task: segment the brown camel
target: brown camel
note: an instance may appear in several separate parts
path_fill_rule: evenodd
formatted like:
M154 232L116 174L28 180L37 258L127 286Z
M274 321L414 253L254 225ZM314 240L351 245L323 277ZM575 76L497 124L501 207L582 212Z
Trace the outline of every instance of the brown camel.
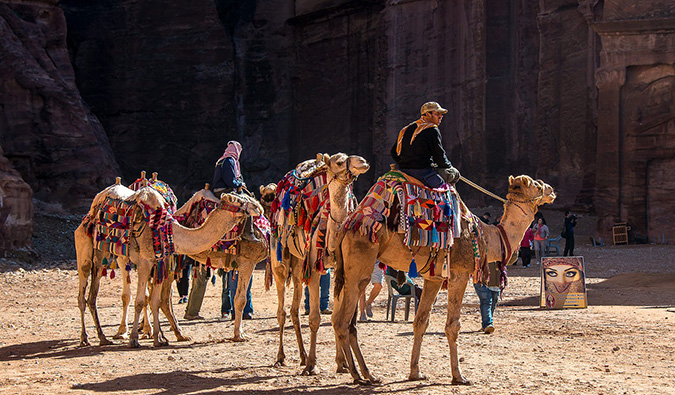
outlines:
M176 253L197 254L209 248L227 232L248 216L262 214L262 207L253 199L231 194L222 194L221 204L225 209L214 210L201 228L191 229L175 224L173 238ZM84 323L84 312L85 304L89 306L102 345L110 344L101 330L96 310L96 299L101 273L101 265L93 263L104 255L94 254L93 241L86 231L86 225L84 221L75 231L75 242L80 283L78 301L82 322L81 345L89 345ZM140 311L146 306L146 286L156 262L153 246L153 235L139 215L135 215L134 230L130 239L129 257L117 256L122 266L128 259L137 265L138 283L135 307L135 318L130 340L130 346L138 347L138 324ZM92 212L96 211L101 203L108 197L135 203L139 214L142 206L155 208L164 206L164 200L158 192L151 188L143 188L135 192L121 185L114 185L107 188L96 196L92 205ZM155 345L166 345L166 339L160 331L158 313L160 305L179 341L189 339L181 334L180 329L174 317L170 301L171 295L171 281L163 281L161 286L153 287L150 299L153 316L153 336ZM92 278L92 284L86 303L84 296L90 274Z
M377 244L359 232L347 231L342 235L341 246L337 251L336 264L335 306L332 321L340 351L335 358L340 370L345 358L354 381L360 383L379 382L369 371L359 347L356 328L357 306L358 299L367 284L376 259L395 269L408 271L413 257L410 250L404 242L403 235L390 228L392 218L384 218L384 224L377 233ZM476 222L460 200L462 214L461 233L450 250L450 262L447 275L448 299L447 316L445 330L450 350L453 384L471 384L461 375L457 351L457 339L460 327L460 311L467 282L475 269L475 260L471 235L469 231L469 220ZM556 196L551 186L539 180L535 181L524 175L509 178L509 188L501 223L509 245L517 248L540 205L553 202ZM410 380L424 379L419 370L419 361L422 338L428 326L431 307L444 280L439 269L434 277L429 270L424 273L423 291L414 322L414 340L411 358ZM477 221L482 230L482 237L478 235L478 247L487 250L487 261L501 261L503 252L500 231L497 226L485 225ZM416 262L429 262L433 264L445 261L444 250L440 250L436 260L428 258L434 253L430 248L422 247L415 255ZM355 366L352 351L358 362L365 381L360 376ZM397 210L392 210L391 217L397 214Z
M277 318L279 326L279 347L275 366L284 365L285 357L283 346L283 337L286 315L284 304L285 288L288 281L293 280L294 290L290 313L294 328L301 358L301 365L306 365L303 371L305 375L313 374L316 364L316 339L321 320L319 308L319 275L316 268L319 252L317 246L318 231L308 235L304 226L294 226L284 246L281 260L276 256L278 239L272 237L271 243L272 269L277 289L278 301ZM325 173L330 210L323 215L318 214L318 218L327 217L325 246L327 251L325 262L328 267L330 258L336 247L336 237L339 225L342 223L354 206L352 199L351 186L354 180L369 169L369 165L365 159L359 156L348 156L342 152L331 156L318 154L316 160L305 161L297 166L295 170L300 179L319 178ZM308 253L309 273L309 325L311 330L309 355L306 354L302 338L299 317L299 310L302 294L302 279L308 275L303 272L303 263ZM295 216L303 202L301 197L293 210ZM324 204L320 210L326 210ZM275 221L273 213L271 221Z
M244 306L246 302L247 287L257 263L266 259L269 252L267 237L255 226L255 233L256 241L244 238L237 241L237 255L230 254L222 251L214 251L209 248L197 254L187 254L193 259L200 263L204 268L208 265L215 269L222 269L226 271L237 270L239 275L234 303L235 314L234 333L230 340L241 342L246 340L241 331L241 324ZM203 199L214 202L218 201L211 191L205 189L198 192L180 209L176 212L176 216L187 212L193 203ZM256 202L260 208L259 216L263 214L264 208L254 198L241 194L232 194L238 196L244 196Z

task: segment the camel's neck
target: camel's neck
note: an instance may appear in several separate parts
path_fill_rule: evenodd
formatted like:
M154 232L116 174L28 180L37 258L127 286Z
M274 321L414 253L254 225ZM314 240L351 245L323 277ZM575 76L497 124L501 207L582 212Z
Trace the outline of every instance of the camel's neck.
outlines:
M238 223L238 219L234 213L230 211L219 209L215 209L209 215L201 226L197 228L187 228L176 223L173 224L175 251L178 254L196 254L208 250Z
M533 220L537 209L526 203L516 203L508 201L504 205L504 214L500 223L504 229L507 238L511 248L512 252L519 248L525 232Z
M349 186L337 180L331 181L328 186L329 190L330 208L330 214L333 220L340 224L343 222L348 214L349 202Z

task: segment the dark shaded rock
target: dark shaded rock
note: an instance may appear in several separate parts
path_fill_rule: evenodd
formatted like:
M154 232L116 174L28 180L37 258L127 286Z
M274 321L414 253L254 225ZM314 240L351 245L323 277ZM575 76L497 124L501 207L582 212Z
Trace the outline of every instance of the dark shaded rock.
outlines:
M32 188L36 199L59 204L68 209L80 209L89 205L93 195L112 182L118 170L102 127L83 102L74 84L74 75L67 52L65 39L66 25L62 10L49 1L41 2L35 1L25 4L0 3L0 106L0 143L12 165Z
M33 229L33 214L32 191L29 185L24 182L18 172L12 168L10 162L3 154L2 148L0 146L0 254L4 254L8 251L12 251L21 248L31 246L31 237Z

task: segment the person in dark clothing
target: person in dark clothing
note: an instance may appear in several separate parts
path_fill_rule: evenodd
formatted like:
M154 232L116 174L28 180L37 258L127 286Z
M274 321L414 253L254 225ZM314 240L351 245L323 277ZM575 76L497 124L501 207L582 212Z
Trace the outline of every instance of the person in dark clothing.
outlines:
M442 145L440 132L438 128L442 120L444 114L448 112L436 102L427 102L421 108L421 118L401 129L396 142L391 149L391 155L401 171L418 179L427 186L433 188L441 187L444 182L454 185L460 178L460 173L449 161Z
M480 218L480 220L486 224L490 224L490 219L491 215L489 212L485 212Z
M391 285L393 289L397 292L402 295L412 295L410 286L413 285L415 290L418 302L421 297L422 292L422 288L415 284L413 282L408 275L404 272L396 270L390 267L387 267L385 274L392 277L397 280L391 280Z
M575 242L574 235L574 228L577 223L577 217L568 210L565 211L564 231L566 240L564 250L563 256L574 256L574 246Z
M188 302L189 280L191 272L192 265L194 261L186 255L183 259L181 276L176 282L177 289L179 294L179 299L178 303L180 304Z
M246 185L241 174L239 162L239 157L243 148L240 143L236 141L229 141L226 149L221 157L217 161L215 167L212 185L214 194L217 196L222 193L236 191L240 192Z

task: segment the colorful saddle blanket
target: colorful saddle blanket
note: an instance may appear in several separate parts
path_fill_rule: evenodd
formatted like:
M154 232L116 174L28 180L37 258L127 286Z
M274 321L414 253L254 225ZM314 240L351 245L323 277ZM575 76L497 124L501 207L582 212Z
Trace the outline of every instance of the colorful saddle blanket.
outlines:
M272 236L277 240L276 252L271 258L281 262L283 249L289 246L296 234L296 229L300 228L305 239L299 241L301 251L305 257L303 265L303 280L308 282L311 275L311 264L315 267L318 272L325 272L324 258L328 236L327 230L330 211L330 203L325 164L318 162L308 161L303 163L293 170L287 173L277 186L275 199L271 205ZM316 236L317 257L316 262L309 262L311 239ZM354 201L351 184L348 188L349 202Z
M116 255L129 256L129 250L128 250L135 205L135 201L127 201L107 198L103 203L97 213L97 216L89 223L93 226L88 229L88 233L94 237L94 245L96 249Z
M398 232L405 234L405 242L410 247L428 247L438 249L447 249L452 246L454 237L460 234L460 221L459 198L454 188L449 186L443 189L430 189L420 184L416 184L409 181L404 174L398 171L390 171L378 179L354 213L351 214L344 226L345 230L359 231L363 234L368 236L372 242L377 242L377 234L395 207L399 211Z
M183 225L190 228L195 228L201 226L209 215L217 206L219 202L203 198L193 202L186 215L176 219ZM230 231L226 233L222 239L212 246L211 251L234 255L237 255L237 241L240 240L244 230L243 224L238 224ZM269 220L263 215L253 218L253 224L265 237L269 237L271 228Z
M146 185L151 187L155 189L164 199L166 203L165 207L172 215L177 209L177 198L172 190L169 185L164 182L159 180L139 178L130 185L129 189L137 191Z

